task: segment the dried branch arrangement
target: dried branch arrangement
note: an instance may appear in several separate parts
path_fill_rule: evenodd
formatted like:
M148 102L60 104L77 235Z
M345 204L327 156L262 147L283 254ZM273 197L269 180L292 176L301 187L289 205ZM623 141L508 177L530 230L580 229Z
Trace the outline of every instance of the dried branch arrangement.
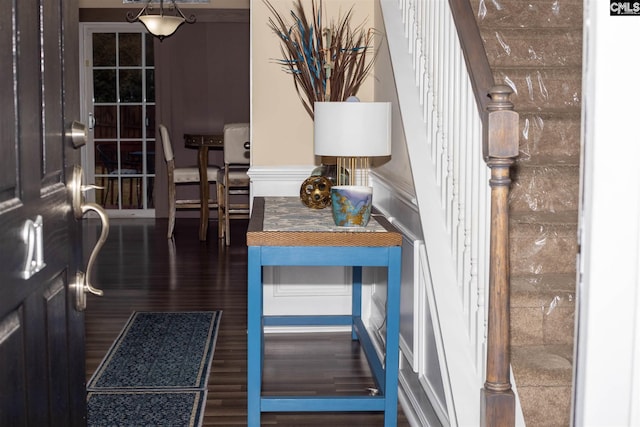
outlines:
M350 96L355 96L363 82L371 70L376 54L373 44L374 31L370 28L366 29L363 23L352 28L351 24L353 7L335 21L331 20L327 26L323 22L323 8L322 1L311 0L311 17L306 14L301 0L294 1L294 8L290 12L291 21L283 19L268 0L263 0L273 16L268 22L270 28L280 39L283 58L276 61L283 66L284 70L292 75L295 87L305 109L313 120L313 107L315 101L344 101Z

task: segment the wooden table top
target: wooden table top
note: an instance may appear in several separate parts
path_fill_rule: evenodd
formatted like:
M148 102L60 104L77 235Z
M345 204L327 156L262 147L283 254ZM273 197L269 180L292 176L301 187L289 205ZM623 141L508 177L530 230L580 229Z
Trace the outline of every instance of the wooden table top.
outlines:
M402 235L381 215L374 212L369 223L366 227L341 227L334 224L330 207L323 209L313 209L306 207L298 197L255 197L253 203L252 213L247 232L247 246L334 246L338 247L365 246L379 247L386 246L400 246L402 242Z

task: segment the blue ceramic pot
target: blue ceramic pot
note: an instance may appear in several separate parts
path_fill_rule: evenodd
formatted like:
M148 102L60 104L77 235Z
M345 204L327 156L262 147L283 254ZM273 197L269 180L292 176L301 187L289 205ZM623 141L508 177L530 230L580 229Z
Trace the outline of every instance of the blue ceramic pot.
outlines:
M372 204L372 188L365 186L333 186L331 189L332 211L335 224L339 226L350 227L363 227L367 225L370 219Z

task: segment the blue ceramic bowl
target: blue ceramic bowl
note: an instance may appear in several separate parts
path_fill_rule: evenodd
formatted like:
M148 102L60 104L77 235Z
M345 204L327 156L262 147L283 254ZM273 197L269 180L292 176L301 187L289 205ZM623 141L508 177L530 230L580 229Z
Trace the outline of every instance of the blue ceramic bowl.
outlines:
M372 203L372 188L365 186L332 186L331 191L332 211L335 224L339 226L350 227L363 227L367 225L370 219Z

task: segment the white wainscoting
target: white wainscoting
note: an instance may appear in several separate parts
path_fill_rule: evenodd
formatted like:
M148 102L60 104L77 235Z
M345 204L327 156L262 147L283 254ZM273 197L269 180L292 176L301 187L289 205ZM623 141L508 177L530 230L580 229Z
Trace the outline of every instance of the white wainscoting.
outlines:
M411 411L410 419L414 425L446 425L450 422L446 402L451 399L451 390L443 370L444 353L439 335L440 329L437 316L432 316L432 310L436 310L433 300L431 277L420 222L420 215L414 195L409 189L391 185L385 178L373 172L371 178L375 196L375 205L403 235L403 248L401 302L401 325L400 338L401 366L399 380L402 391L405 412ZM384 295L380 286L373 285L372 309L370 325L378 325L383 312L384 305L380 301Z
M265 315L326 314L349 314L351 310L351 270L343 267L328 268L324 267L267 267L263 269L264 295L264 311ZM253 197L286 196L299 197L300 187L303 181L311 175L314 165L304 166L251 167L249 173L252 184L251 191ZM310 331L310 327L268 327L269 332L301 332ZM345 327L313 327L313 330L338 331L349 330ZM363 290L363 300L367 300L365 288ZM329 210L326 214L331 215Z

